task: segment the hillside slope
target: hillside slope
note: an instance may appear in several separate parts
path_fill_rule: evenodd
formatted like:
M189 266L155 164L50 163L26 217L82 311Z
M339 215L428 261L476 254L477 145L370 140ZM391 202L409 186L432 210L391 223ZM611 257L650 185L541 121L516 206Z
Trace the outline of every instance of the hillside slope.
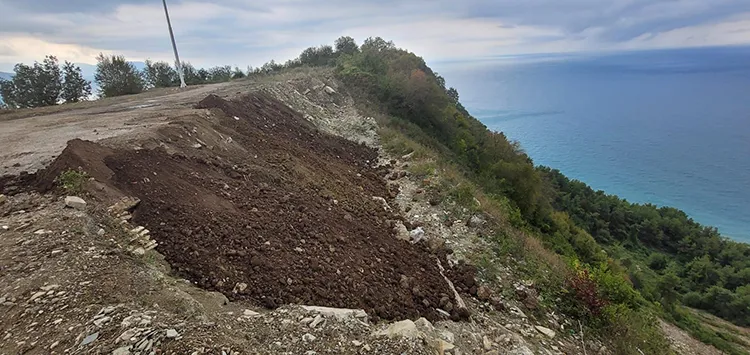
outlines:
M390 157L380 146L376 121L358 114L353 100L327 70L299 71L266 78L192 89L187 92L150 93L123 99L36 111L33 119L18 111L0 125L20 129L35 127L40 131L15 140L26 143L27 155L54 151L55 140L48 145L34 144L36 138L86 119L90 131L77 131L88 138L93 130L109 132L96 141L70 140L49 165L33 174L8 175L0 179L0 187L5 195L0 206L0 269L0 292L5 316L0 323L2 353L101 352L123 354L157 351L164 353L304 353L332 351L339 353L579 353L584 342L591 352L608 352L596 338L564 332L575 326L569 320L536 307L534 281L522 282L510 267L499 273L509 292L527 295L526 302L476 282L473 269L462 261L489 247L480 236L493 233L483 216L468 212L449 212L434 202L422 179L407 172L412 157ZM40 163L28 158L5 168L4 172L33 170ZM64 196L72 193L85 197L86 207L67 208ZM367 146L329 135L340 134ZM310 306L347 307L329 310Z

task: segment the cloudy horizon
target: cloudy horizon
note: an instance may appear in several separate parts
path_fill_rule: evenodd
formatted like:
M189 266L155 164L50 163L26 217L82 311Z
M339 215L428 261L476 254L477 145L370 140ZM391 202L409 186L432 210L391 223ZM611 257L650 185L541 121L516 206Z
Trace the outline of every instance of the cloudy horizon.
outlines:
M472 61L502 56L568 53L736 45L750 45L750 0L537 0L518 1L501 0L490 3L476 0L457 2L443 0L423 1L315 0L228 0L219 4L197 0L169 0L170 13L182 59L198 66L235 65L243 68L248 65L257 66L271 59L282 62L295 57L306 47L332 43L335 38L346 35L354 37L358 43L369 36L380 36L424 57L430 63ZM4 14L0 28L0 71L10 71L15 63L39 60L51 53L62 60L93 64L99 52L123 54L130 60L141 61L147 59L173 61L161 0L91 0L51 1L0 0L0 13Z

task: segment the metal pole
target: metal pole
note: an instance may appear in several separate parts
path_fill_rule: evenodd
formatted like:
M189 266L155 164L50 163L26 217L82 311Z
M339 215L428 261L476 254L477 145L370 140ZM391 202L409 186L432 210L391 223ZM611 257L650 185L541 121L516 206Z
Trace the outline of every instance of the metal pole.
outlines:
M171 40L175 56L175 60L176 60L175 64L180 80L181 84L181 88L187 87L184 79L184 75L175 40L167 7L166 0L163 0L163 4L166 18L169 30Z

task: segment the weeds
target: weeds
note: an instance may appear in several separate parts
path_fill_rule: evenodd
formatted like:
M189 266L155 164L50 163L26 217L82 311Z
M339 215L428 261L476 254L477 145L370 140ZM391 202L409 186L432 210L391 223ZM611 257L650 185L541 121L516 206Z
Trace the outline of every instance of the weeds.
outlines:
M79 170L68 169L59 175L56 180L57 184L68 194L81 194L84 190L84 186L89 177L85 171Z

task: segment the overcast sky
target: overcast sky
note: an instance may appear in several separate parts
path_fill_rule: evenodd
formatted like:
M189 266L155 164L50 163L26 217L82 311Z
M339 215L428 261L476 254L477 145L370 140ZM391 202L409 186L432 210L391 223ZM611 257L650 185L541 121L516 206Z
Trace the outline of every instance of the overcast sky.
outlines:
M221 65L256 66L271 59L282 61L295 57L305 47L331 42L339 36L350 35L360 42L368 36L381 36L424 57L429 63L483 59L488 57L537 53L589 52L618 50L725 45L750 45L750 0L399 0L227 0L221 1L169 0L170 12L182 58L200 66ZM0 0L0 71L10 71L14 63L39 61L45 54L55 54L61 59L93 64L98 52L123 54L131 60L171 60L172 56L161 0Z

